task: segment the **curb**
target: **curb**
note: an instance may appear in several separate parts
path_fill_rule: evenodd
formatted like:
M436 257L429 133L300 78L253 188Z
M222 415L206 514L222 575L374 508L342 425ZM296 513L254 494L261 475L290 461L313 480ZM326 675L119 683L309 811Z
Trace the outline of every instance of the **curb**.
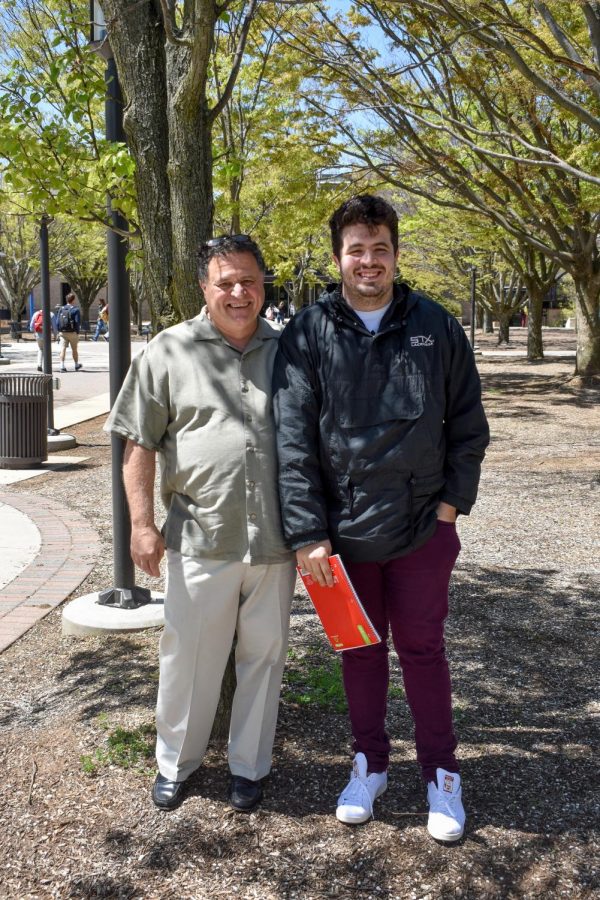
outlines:
M40 550L31 563L0 591L0 653L21 637L37 622L62 603L85 579L93 569L101 550L98 534L81 515L60 503L45 497L0 491L0 502L13 507L29 517L39 531L41 539Z

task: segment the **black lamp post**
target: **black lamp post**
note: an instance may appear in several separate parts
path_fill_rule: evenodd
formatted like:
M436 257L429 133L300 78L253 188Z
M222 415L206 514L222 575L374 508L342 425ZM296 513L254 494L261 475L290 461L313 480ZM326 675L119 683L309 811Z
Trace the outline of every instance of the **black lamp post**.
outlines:
M4 359L2 352L1 338L2 326L2 321L0 318L0 359ZM5 254L2 252L0 252L0 258L3 258Z
M107 231L108 283L108 301L110 316L109 366L110 372L110 396L111 408L115 401L131 362L129 280L126 265L127 242L122 236L127 230L127 221L114 209L110 194L107 198L108 214L111 227ZM100 592L98 603L129 609L136 608L152 601L150 591L135 585L134 565L130 555L131 522L122 477L125 441L113 434L111 438L112 463L113 557L114 587ZM90 42L93 49L101 54L106 62L105 78L107 89L105 109L106 137L108 141L125 142L123 126L123 103L116 65L108 38L103 11L98 0L90 0Z
M471 267L470 280L470 292L471 312L470 335L470 344L473 349L475 346L475 324L476 312L475 305L476 293L476 273L477 271L475 266Z
M43 373L52 376L51 341L52 330L51 325L50 296L49 250L48 239L48 225L51 220L49 216L44 214L41 219L39 236L42 314ZM47 415L48 429L48 435L56 437L60 433L54 426L53 387L51 379L48 386L48 411Z

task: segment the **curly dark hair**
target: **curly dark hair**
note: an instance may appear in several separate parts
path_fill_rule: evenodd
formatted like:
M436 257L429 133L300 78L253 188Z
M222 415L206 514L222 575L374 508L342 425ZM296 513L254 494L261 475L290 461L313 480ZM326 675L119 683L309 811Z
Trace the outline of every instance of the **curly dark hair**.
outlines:
M342 232L344 228L356 224L365 224L371 232L381 225L386 225L390 231L394 254L398 249L398 217L393 207L386 201L376 195L362 194L353 197L342 204L331 216L329 222L331 233L332 250L335 256L339 258L342 245Z

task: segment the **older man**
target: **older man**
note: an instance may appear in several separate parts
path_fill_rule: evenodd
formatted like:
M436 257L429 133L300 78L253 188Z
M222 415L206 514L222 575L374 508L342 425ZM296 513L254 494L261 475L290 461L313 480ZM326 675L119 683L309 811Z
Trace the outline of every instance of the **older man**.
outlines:
M133 562L154 577L166 548L167 563L164 631L160 644L160 672L157 708L157 776L151 796L160 809L172 809L183 800L186 780L201 763L210 735L225 668L235 635L237 685L233 701L228 752L231 774L230 803L237 810L250 811L262 798L261 782L270 769L295 572L291 556L282 539L276 481L276 448L272 415L271 374L279 333L258 316L264 301L264 262L258 246L245 235L214 238L199 249L199 277L207 305L202 315L161 332L134 361L106 427L127 439L123 476L131 513ZM161 461L161 494L168 513L161 533L155 523L153 490L156 453Z

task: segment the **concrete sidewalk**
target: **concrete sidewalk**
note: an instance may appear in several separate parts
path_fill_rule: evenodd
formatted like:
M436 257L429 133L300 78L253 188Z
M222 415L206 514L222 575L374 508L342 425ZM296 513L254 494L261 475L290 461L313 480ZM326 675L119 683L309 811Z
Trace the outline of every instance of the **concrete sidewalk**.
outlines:
M72 455L58 454L51 456L42 467L34 469L0 469L0 653L20 637L36 622L65 600L83 581L92 569L100 551L99 537L86 520L72 509L45 497L10 492L9 485L32 478L86 459L82 453L74 450ZM59 373L58 346L53 344L53 372L60 380L60 388L54 392L54 426L61 430L108 413L110 408L108 358L108 344L80 341L79 354L83 369L75 373L69 355L66 361L70 371ZM2 356L11 361L0 369L1 374L37 373L37 347L33 341L7 342L2 340ZM132 346L132 357L144 348L145 342L134 342Z

